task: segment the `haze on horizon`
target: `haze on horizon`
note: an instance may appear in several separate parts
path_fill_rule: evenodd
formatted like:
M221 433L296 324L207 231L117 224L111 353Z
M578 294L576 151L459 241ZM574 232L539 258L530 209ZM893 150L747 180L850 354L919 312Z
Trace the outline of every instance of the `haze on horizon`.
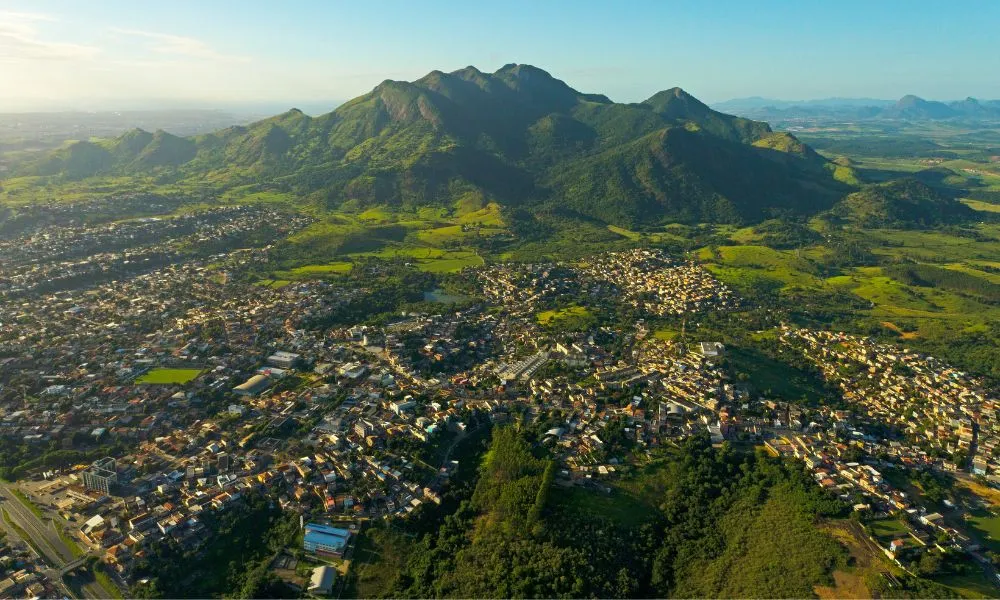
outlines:
M436 0L420 5L394 0L379 4L294 0L283 3L222 0L133 3L122 0L0 0L0 111L107 110L192 107L249 108L298 106L314 113L364 93L384 79L417 79L433 69L452 70L471 65L490 72L509 62L529 63L544 69L581 91L604 93L616 101L639 101L660 90L678 85L708 103L753 96L794 100L833 97L897 98L910 93L929 99L1000 98L1000 60L992 42L996 23L1000 22L1000 3L980 0L953 6L931 1L840 2L836 6L780 0L755 3L724 1L707 3L643 0L618 5L592 1L535 3L522 0L491 4Z

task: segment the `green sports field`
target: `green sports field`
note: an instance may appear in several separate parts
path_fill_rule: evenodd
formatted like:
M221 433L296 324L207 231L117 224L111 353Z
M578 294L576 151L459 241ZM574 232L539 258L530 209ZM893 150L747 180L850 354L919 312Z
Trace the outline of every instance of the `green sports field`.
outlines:
M135 380L137 384L184 384L190 382L202 373L202 369L181 369L157 368L151 370Z

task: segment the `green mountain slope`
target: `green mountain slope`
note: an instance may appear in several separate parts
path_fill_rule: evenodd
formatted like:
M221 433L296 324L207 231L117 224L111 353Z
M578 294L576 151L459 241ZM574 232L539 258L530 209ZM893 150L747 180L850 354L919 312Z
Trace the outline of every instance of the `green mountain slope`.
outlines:
M259 191L271 188L320 199L329 210L344 205L450 206L470 194L505 205L562 207L617 225L653 224L672 220L746 222L786 213L811 214L825 209L850 189L834 179L827 161L789 134L773 134L767 124L716 112L679 88L665 90L638 104L618 104L601 95L580 93L536 66L509 64L491 74L469 67L450 73L434 71L414 82L387 81L330 113L312 118L295 109L250 125L189 138L136 130L111 141L74 143L20 169L20 174L41 175L56 183L111 175L169 176L169 180L211 186L219 192L250 186Z
M972 218L975 214L970 208L955 199L944 196L933 188L913 178L866 186L859 191L848 195L831 209L831 214L860 226L869 228L888 227L902 228L927 227L958 222Z

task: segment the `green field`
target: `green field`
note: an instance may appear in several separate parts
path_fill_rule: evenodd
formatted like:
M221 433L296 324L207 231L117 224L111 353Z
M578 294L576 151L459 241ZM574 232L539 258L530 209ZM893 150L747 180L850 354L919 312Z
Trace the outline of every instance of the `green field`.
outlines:
M1000 213L1000 205L971 199L962 199L961 201L971 208L978 211L994 213Z
M676 338L680 335L680 332L672 328L664 327L656 329L653 333L653 338L661 340L670 341Z
M595 319L594 315L585 307L577 305L573 305L564 308L542 311L536 314L537 321L541 326L565 329L585 329L594 323Z
M200 369L185 369L155 368L144 374L136 380L136 384L171 384L175 385L188 383L200 375L204 371Z
M905 524L900 519L880 519L870 523L871 529L876 538L884 545L886 545L893 540L898 539L909 539L908 530Z
M976 510L971 512L970 517L967 522L970 523L980 539L991 551L1000 552L1000 516L985 510Z
M315 264L305 265L288 270L283 270L275 271L271 274L277 279L272 281L269 287L281 287L278 283L282 281L288 281L301 279L334 276L345 274L350 272L353 268L353 263L345 261L338 261L324 264Z
M269 287L275 289L279 289L286 286L292 282L290 280L274 279L262 279L255 284L265 287Z
M386 259L397 259L406 261L419 270L432 273L447 273L458 272L465 268L480 266L484 264L483 258L473 251L465 250L449 250L430 247L401 247L397 248L388 248L374 252L351 254L351 258L356 258L370 257Z
M976 566L973 572L962 574L952 574L933 578L935 582L948 587L952 589L964 598L996 598L998 593L997 589Z

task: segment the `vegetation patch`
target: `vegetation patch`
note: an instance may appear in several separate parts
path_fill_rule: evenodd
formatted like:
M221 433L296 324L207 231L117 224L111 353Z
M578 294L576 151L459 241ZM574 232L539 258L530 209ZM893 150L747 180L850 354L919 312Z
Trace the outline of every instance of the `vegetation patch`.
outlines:
M540 325L556 329L567 330L585 330L592 326L596 319L594 315L585 307L577 305L573 305L564 308L542 311L536 314L536 319Z
M178 385L187 383L198 377L204 370L198 369L154 368L136 379L136 384L165 384Z
M393 591L399 584L398 579L405 570L406 563L413 549L413 542L403 535L384 527L372 526L363 532L357 539L351 562L347 585L347 597L356 598L372 598L391 597Z

